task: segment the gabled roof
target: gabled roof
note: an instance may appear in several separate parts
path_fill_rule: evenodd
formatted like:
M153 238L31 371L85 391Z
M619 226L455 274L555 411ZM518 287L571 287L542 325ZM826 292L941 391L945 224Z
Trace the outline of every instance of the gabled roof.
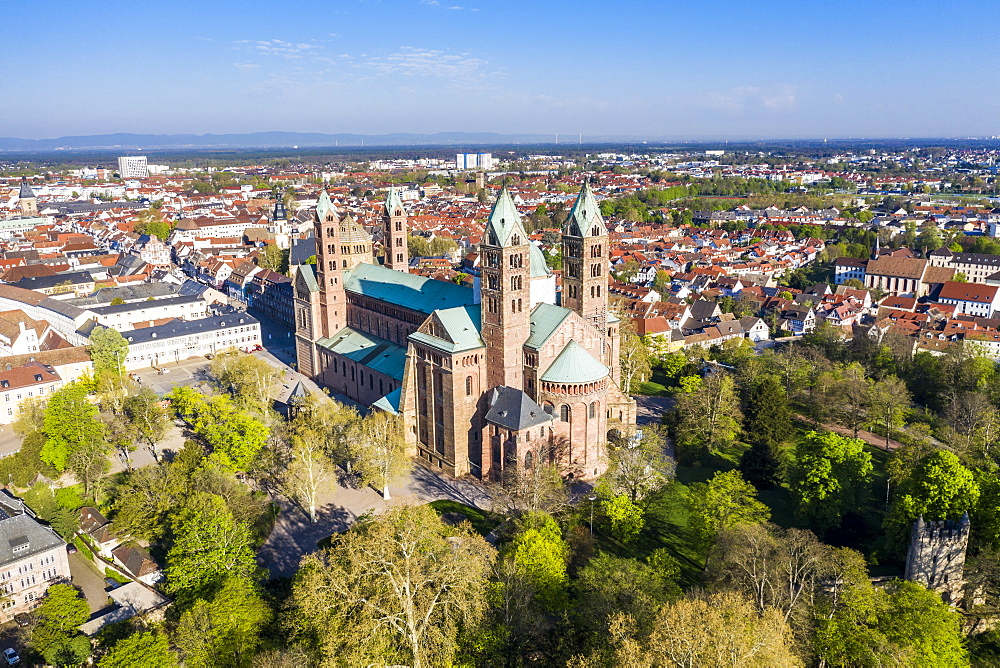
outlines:
M552 421L552 416L523 392L519 389L503 386L492 389L490 396L490 407L486 415L486 421L490 423L512 431L519 431Z
M432 315L432 327L439 330L438 335L417 331L408 338L453 353L485 347L480 335L481 311L480 304L456 308L436 310Z
M540 349L572 312L570 309L546 303L538 303L532 311L530 317L530 334L524 345L529 348L536 350Z
M385 267L365 263L361 263L351 271L345 280L345 289L349 292L388 302L427 314L439 309L447 309L474 304L474 294L471 288L416 275L393 270Z
M518 212L508 189L504 185L493 206L487 221L483 239L487 245L500 246L507 246L515 230L519 232L522 244L527 241L527 235L524 230Z
M605 365L595 359L581 346L574 340L570 340L556 359L549 367L541 377L542 381L557 383L586 383L600 380L608 376L610 370Z
M377 372L401 381L406 357L406 348L387 340L346 326L333 336L319 339L318 345Z
M304 264L299 266L296 272L297 280L301 280L307 291L311 293L320 291L313 269L314 265L308 264Z
M388 394L382 397L373 404L372 407L395 415L399 414L402 387L399 387Z
M565 231L567 235L579 237L606 236L608 232L595 197L590 188L589 183L585 180L582 188L571 210L566 222Z
M26 178L23 176L20 184L19 197L21 199L32 198L36 197L32 189L28 183Z

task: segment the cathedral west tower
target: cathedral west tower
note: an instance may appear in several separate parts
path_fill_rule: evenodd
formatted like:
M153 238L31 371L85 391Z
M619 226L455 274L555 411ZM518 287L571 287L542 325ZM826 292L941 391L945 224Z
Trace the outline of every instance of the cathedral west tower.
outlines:
M583 186L565 224L562 239L563 275L562 305L576 312L600 331L604 331L608 321L608 232L596 200L588 184L585 180Z
M341 251L340 220L327 192L323 190L320 195L316 210L315 231L317 253L316 260L316 281L320 287L319 320L315 338L329 337L343 328L347 321L347 311L346 294L343 281L343 259Z
M504 186L489 215L480 248L481 256L481 322L482 338L486 345L487 387L506 386L523 390L523 345L530 333L530 277L529 242L510 192Z
M382 215L383 235L385 256L384 265L389 268L399 271L407 272L409 260L408 255L408 228L405 210L401 199L395 188L391 188L387 197Z

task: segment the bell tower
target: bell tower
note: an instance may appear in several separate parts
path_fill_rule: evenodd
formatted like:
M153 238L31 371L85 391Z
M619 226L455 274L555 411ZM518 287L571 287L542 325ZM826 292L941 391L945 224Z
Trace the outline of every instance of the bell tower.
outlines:
M481 327L483 340L486 344L487 387L507 386L523 390L523 346L530 334L530 278L529 241L509 191L504 186L491 211L480 247L481 291Z
M342 261L340 233L340 220L327 192L323 190L320 195L316 210L314 223L317 253L316 262L316 278L320 294L319 307L319 322L316 328L316 338L329 337L346 326L346 293L343 283Z
M575 311L604 334L606 330L608 315L608 232L597 203L588 183L585 181L565 224L562 237L563 274L562 287L562 306Z
M395 188L390 188L382 214L383 234L385 258L384 263L387 268L408 273L408 229L406 213L401 198Z
M33 191L27 181L26 177L22 177L20 185L19 198L19 206L23 216L29 217L38 215L37 200Z

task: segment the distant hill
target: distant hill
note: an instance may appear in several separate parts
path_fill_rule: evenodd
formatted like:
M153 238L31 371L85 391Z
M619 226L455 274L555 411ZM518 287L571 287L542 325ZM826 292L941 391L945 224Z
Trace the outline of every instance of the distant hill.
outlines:
M432 134L397 133L380 135L304 133L292 132L258 132L243 134L209 134L201 135L187 134L165 135L117 133L104 135L68 136L51 139L38 139L0 138L0 150L13 151L80 150L104 149L139 150L202 148L264 148L356 146L457 145L539 144L552 142L555 135L448 132Z

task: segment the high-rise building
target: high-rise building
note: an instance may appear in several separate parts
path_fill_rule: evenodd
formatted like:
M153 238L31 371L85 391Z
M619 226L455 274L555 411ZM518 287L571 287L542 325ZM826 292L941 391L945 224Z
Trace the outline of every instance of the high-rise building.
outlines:
M461 153L456 155L456 168L459 170L488 170L492 169L494 165L491 153Z
M124 156L118 158L119 175L122 179L131 178L144 178L149 176L149 171L146 156Z
M315 219L316 263L295 267L295 291L298 368L338 397L400 415L410 452L429 465L454 475L497 476L508 466L550 461L575 478L591 478L605 471L609 433L629 434L635 423L635 404L619 387L619 320L607 310L608 234L593 196L586 187L578 198L564 236L572 258L579 260L580 275L570 281L577 289L577 298L556 306L554 292L546 290L552 276L538 247L529 241L511 194L504 188L492 208L480 247L481 275L474 288L406 273L405 254L395 242L406 237L406 218L399 199L390 191L382 217L386 254L383 265L375 262L370 244L355 238L359 232L340 218L326 192L321 193Z

